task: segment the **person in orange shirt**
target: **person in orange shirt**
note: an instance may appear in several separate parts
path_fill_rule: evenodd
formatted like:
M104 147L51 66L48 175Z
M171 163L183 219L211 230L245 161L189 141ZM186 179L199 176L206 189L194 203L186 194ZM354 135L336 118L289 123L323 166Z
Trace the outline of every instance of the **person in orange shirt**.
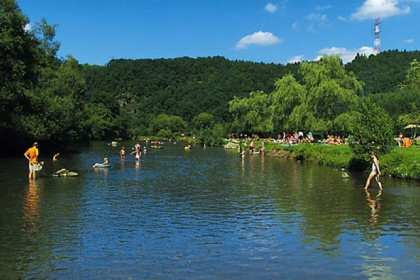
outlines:
M33 146L27 150L24 154L24 155L29 161L29 179L35 179L36 175L37 165L38 161L37 160L38 154L39 156L38 143L36 142L34 142Z

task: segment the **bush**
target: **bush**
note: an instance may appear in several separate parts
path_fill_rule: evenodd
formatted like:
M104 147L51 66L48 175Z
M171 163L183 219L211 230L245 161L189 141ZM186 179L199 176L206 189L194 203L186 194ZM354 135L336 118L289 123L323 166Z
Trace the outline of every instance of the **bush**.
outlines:
M388 154L383 156L380 160L381 164L381 171L386 174L399 178L420 180L420 150L416 147L411 147L409 148L397 148L393 150Z

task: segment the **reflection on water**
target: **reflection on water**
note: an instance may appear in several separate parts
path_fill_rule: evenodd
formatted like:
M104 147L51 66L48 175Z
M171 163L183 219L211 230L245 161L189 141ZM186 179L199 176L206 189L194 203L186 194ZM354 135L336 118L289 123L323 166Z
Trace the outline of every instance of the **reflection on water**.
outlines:
M26 170L21 161L0 161L0 170L7 170L0 177L0 203L4 214L0 218L0 279L68 279L70 274L74 279L256 279L348 279L415 279L420 270L420 227L418 221L420 189L418 183L384 178L387 187L381 192L374 188L364 192L365 174L350 174L350 179L342 180L340 171L327 167L266 156L246 154L242 156L223 149L195 147L186 153L183 144L164 144L163 149L152 149L142 156L141 163L137 165L133 156L120 160L118 147L114 148L102 143L96 143L79 154L62 154L58 163L46 162L45 169L51 173L58 167L76 171L80 177L54 178L40 178L28 183ZM91 159L108 157L111 168L93 169ZM128 148L135 143L123 143Z
M381 204L380 197L382 194L382 190L379 190L378 194L373 198L372 198L370 193L369 190L365 190L366 194L367 202L368 200L368 205L371 210L370 224L373 225L377 223L379 215L379 212L381 208Z
M38 185L39 184L37 180L29 180L29 182L25 197L24 199L23 212L25 222L23 230L30 234L36 232L37 223L39 222L39 213L40 201Z

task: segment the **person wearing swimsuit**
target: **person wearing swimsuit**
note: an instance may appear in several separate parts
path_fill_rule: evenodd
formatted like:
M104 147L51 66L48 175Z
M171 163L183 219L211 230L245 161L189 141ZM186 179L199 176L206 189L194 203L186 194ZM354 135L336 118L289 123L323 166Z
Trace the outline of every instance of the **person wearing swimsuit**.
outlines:
M378 183L379 187L381 190L383 189L382 184L380 181L380 177L381 173L379 165L379 162L377 154L374 152L373 151L370 155L373 160L372 165L372 170L370 173L365 185L365 187L366 191L369 187L372 179L375 178L376 182Z

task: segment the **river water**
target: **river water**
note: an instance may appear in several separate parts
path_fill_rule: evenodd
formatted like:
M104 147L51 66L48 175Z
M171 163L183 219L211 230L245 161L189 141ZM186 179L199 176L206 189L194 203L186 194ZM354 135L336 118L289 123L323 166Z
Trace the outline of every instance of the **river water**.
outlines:
M48 176L31 182L27 178L27 162L23 155L0 159L0 279L342 279L417 279L420 272L420 183L383 178L384 190L381 194L374 184L368 194L363 190L366 174L350 172L350 179L341 179L341 171L309 163L258 155L246 155L242 158L233 152L218 148L195 147L190 151L184 151L184 143L164 143L161 149L149 149L137 166L133 155L121 161L117 155L121 144L129 151L135 142L125 142L113 147L105 143L97 142L81 148L80 153L64 153L58 162L52 162L51 155L44 155L40 146L40 159L45 161L44 171ZM50 175L62 167L78 173L78 177L57 178ZM112 166L108 169L92 169L94 162L100 162L107 156Z

